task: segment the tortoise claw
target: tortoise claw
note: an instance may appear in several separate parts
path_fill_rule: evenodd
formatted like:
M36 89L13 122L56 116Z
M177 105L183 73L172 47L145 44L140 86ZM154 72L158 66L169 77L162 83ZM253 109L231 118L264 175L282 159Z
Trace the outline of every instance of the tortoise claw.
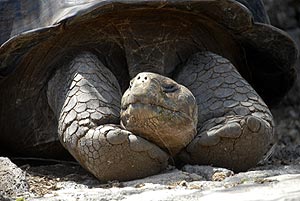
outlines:
M240 124L236 122L227 122L229 123L225 123L220 129L220 125L214 126L208 130L203 131L197 136L199 137L198 142L201 146L212 146L216 145L220 142L221 138L221 137L226 138L239 138L242 133L242 128Z

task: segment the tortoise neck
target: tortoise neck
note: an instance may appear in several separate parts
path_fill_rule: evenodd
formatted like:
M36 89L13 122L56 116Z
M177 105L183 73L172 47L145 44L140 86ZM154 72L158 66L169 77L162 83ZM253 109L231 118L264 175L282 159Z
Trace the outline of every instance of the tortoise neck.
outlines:
M128 68L129 74L131 79L135 77L138 74L142 72L149 72L156 73L161 75L168 76L174 71L177 63L180 63L172 58L171 52L167 52L167 49L169 49L170 44L165 44L163 50L159 45L159 44L154 42L151 44L146 44L150 42L145 39L147 38L142 38L137 42L135 38L129 37L125 39L124 45ZM175 64L171 64L170 61Z
M185 21L175 21L179 18L170 18L163 21L154 16L149 16L140 18L136 18L125 20L121 23L116 23L116 26L120 35L126 58L129 74L131 79L141 72L151 72L171 77L177 66L185 62L185 60L192 54L204 50L205 45L200 40L196 43L193 41L195 37L202 38L203 33L198 32L196 33L192 33L191 24Z

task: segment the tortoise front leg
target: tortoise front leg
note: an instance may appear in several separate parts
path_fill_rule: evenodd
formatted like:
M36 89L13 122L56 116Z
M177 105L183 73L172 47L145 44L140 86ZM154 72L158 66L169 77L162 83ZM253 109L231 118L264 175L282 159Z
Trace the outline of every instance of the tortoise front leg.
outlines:
M167 166L168 155L157 146L127 131L120 128L119 123L121 93L119 85L114 75L93 55L89 53L84 53L79 55L68 64L57 70L49 82L47 94L49 104L57 116L58 120L58 132L60 140L63 145L74 157L81 165L101 180L128 180L148 176L159 172Z
M245 170L256 165L267 151L273 138L273 121L271 113L266 105L252 87L242 77L231 63L225 58L209 52L198 53L190 57L186 64L176 78L177 81L189 88L196 98L198 106L198 133L195 138L179 156L186 162L194 164L205 164L226 167L238 171Z

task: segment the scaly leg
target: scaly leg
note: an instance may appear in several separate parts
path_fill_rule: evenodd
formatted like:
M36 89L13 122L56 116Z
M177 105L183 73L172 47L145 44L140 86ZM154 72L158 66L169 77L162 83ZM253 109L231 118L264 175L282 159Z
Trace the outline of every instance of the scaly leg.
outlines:
M100 62L96 56L86 52L79 55L68 64L57 70L49 82L47 93L49 105L57 116L58 120L58 132L60 140L63 145L74 157L81 165L101 180L128 180L148 176L159 172L167 166L168 155L157 146L127 131L120 128L119 123L121 93L119 85L114 75Z
M259 162L267 151L273 138L273 121L271 113L266 105L256 92L227 59L209 52L203 52L191 56L182 70L177 76L175 80L189 88L196 98L198 106L198 122L197 129L198 134L195 138L179 156L183 161L194 164L206 164L225 167L238 171L242 171L254 166Z

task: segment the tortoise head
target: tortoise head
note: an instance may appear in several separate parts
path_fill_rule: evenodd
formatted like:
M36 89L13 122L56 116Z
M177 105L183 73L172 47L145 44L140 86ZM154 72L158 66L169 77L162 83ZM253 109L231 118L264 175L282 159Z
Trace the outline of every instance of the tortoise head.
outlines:
M121 123L126 129L147 139L155 143L161 147L168 150L172 154L176 154L190 142L195 137L198 119L197 118L197 107L196 100L192 93L185 87L177 83L171 79L161 75L153 73L144 72L139 74L131 80L130 86L124 94L121 101Z

